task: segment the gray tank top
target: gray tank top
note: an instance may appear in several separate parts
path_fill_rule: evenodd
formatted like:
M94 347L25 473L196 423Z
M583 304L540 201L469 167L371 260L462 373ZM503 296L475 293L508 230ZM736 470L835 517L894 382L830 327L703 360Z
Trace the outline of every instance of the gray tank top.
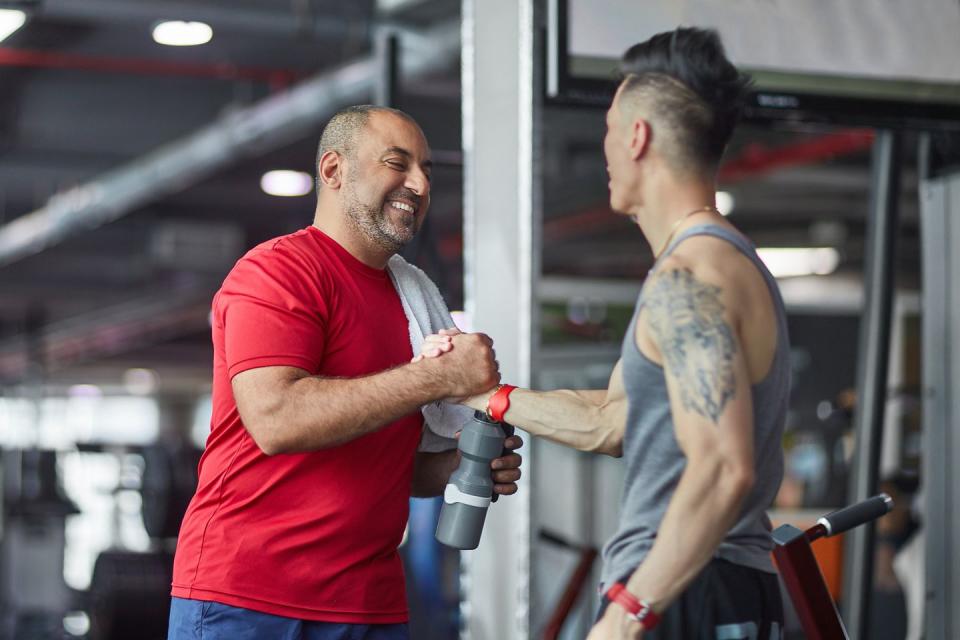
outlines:
M637 318L645 302L642 289L633 318L622 345L623 380L628 398L628 417L623 443L623 456L626 466L618 530L603 548L602 588L636 570L654 543L660 523L685 467L686 459L676 442L663 369L644 356L637 347L634 336ZM682 241L696 235L714 236L732 244L755 264L767 283L774 304L778 331L776 351L770 371L764 379L753 387L755 485L743 505L738 519L714 555L734 563L768 572L774 572L769 555L772 548L771 525L765 511L773 502L783 475L782 436L789 398L790 375L789 346L785 309L775 281L748 241L738 234L718 225L698 225L685 230L668 247L654 267Z

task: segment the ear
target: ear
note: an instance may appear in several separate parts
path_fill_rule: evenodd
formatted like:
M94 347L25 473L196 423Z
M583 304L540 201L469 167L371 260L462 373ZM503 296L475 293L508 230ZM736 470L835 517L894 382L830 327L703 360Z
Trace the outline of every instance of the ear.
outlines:
M630 125L629 138L629 152L632 160L639 160L647 151L651 142L651 129L648 121L641 118L637 118L632 121Z
M334 190L339 189L342 183L343 160L339 153L331 150L324 153L321 157L318 164L318 175L323 186Z

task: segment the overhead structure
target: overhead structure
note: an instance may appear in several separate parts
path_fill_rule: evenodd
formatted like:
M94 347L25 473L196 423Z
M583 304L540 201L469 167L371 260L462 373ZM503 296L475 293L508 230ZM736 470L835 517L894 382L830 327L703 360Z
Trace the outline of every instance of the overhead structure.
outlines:
M216 172L248 156L259 155L280 147L317 128L329 114L341 106L370 99L381 77L381 63L374 55L344 65L305 81L288 91L271 96L252 106L228 113L215 122L93 180L52 197L44 207L17 218L0 228L0 267L42 250L77 232L94 228L117 219L143 206L198 183ZM442 70L455 58L459 45L457 24L444 24L419 33L407 32L401 36L406 47L400 70L406 78Z
M97 21L107 21L138 24L160 22L175 17L179 20L204 22L235 31L246 30L256 34L272 33L278 35L294 36L301 34L317 37L337 37L345 31L356 26L356 21L351 21L345 12L318 12L309 10L309 3L292 2L293 11L267 10L238 6L215 6L208 3L179 0L152 0L148 2L131 2L127 0L26 0L14 1L12 6L19 6L32 15L62 20Z

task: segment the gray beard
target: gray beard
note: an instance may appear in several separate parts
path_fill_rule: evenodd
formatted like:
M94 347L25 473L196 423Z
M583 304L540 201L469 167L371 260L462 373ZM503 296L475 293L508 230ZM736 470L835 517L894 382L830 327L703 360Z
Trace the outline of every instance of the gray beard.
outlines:
M390 221L383 210L383 206L377 208L360 202L351 189L346 200L346 215L352 226L365 237L378 246L393 253L399 252L402 248L412 240L416 232L415 226L403 226L399 228Z

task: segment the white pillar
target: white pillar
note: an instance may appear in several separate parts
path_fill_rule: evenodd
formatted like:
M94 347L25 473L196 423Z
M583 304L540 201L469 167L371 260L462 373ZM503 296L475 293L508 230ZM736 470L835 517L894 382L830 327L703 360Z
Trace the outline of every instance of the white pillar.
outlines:
M920 192L923 269L923 427L924 436L923 479L926 502L923 529L926 540L926 638L960 638L960 554L956 553L956 540L960 532L960 473L957 466L960 455L960 308L960 174L922 181Z
M529 386L535 341L534 283L539 276L540 198L535 156L539 96L534 91L534 12L536 0L463 0L462 63L463 102L465 307L474 329L492 336L504 381L520 386ZM532 465L530 446L524 446L524 478L518 493L490 506L479 550L463 553L462 608L464 619L462 637L474 640L524 640L529 637L530 565L530 480Z

